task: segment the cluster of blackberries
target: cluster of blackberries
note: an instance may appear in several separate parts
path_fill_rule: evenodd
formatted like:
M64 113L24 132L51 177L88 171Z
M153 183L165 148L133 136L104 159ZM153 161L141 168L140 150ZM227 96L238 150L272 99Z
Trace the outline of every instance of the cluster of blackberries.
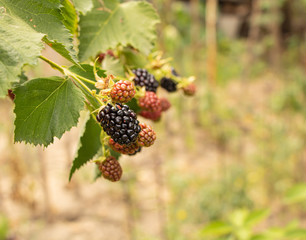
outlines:
M138 120L135 112L131 110L128 106L120 103L116 103L113 105L109 103L102 108L96 117L97 120L101 125L103 129L110 137L108 144L113 150L121 154L134 155L140 151L142 147L148 147L154 144L156 138L156 134L151 127L146 124L140 124ZM112 158L108 158L99 165L99 169L101 172L103 177L111 181L116 181L120 180L122 172L119 162L115 158L111 157Z
M135 75L133 81L125 80L117 81L108 92L113 104L107 103L99 112L96 117L106 134L110 136L108 144L111 149L121 154L134 155L141 151L142 147L149 147L154 144L156 138L156 134L150 126L144 123L139 123L136 113L126 105L122 103L130 102L136 95L135 86L145 87L145 96L138 98L138 104L141 109L139 115L157 122L160 119L162 112L167 111L171 106L170 102L165 98L159 98L156 93L159 85L154 76L144 69L136 69L132 71ZM117 181L121 179L122 171L120 164L116 158L109 156L102 162L98 164L99 169L103 177L111 181ZM173 92L177 91L177 82L171 78L164 77L160 81L160 86L169 92ZM185 95L193 95L195 92L195 85L191 84L183 88ZM174 69L172 69L172 76L178 76Z

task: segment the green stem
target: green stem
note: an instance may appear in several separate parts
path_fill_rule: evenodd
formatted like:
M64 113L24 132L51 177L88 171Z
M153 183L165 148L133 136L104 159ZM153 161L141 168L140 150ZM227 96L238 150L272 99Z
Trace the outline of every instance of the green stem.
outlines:
M40 56L41 59L46 62L52 67L58 70L62 73L65 74L64 72L64 68L60 66L54 62L48 59L43 56Z
M41 59L46 62L52 67L58 70L63 74L72 78L79 83L82 87L84 89L91 95L93 95L91 90L86 86L83 81L90 83L94 85L95 85L95 82L78 75L72 72L68 69L64 67L58 65L58 64L43 56L40 56ZM94 96L99 102L102 106L103 105L102 101L98 98L95 96Z

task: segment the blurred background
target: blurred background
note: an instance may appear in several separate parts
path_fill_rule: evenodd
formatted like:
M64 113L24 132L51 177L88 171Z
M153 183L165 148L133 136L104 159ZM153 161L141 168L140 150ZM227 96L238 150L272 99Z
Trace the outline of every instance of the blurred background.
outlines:
M122 240L241 240L306 239L306 4L306 0L193 0L189 1L153 0L163 22L158 27L158 47L164 51L166 57L173 57L174 68L183 76L196 75L198 92L195 97L189 98L180 93L168 95L173 108L164 115L162 121L153 125L158 137L156 144L135 157L122 157L121 161L124 171L123 180L119 183L111 183L103 179L94 180L95 164L89 164L75 175L72 181L68 182L69 171L78 143L83 117L79 125L47 149L21 144L13 144L13 104L9 98L0 101L0 212L0 239L29 240L56 240L60 239L79 240L102 240L107 239ZM55 71L41 62L34 68L28 68L27 73L30 77L56 75ZM62 64L67 62L47 48L43 54ZM166 95L161 89L160 95Z

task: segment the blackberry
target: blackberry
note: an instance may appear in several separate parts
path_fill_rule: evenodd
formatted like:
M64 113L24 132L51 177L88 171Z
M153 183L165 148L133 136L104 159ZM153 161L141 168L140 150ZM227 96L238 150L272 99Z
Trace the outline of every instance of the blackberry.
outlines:
M155 112L161 111L161 109L162 109L160 100L154 92L148 92L148 90L145 94L145 96L139 99L139 105L141 109L146 111Z
M117 82L116 82L112 89L110 93L110 95L113 101L125 103L129 101L133 98L135 94L134 83L126 80L121 80Z
M114 106L109 103L97 114L97 119L100 123L106 133L116 142L120 144L125 144L127 145L135 142L141 129L135 112L129 109L129 107L120 103L116 103Z
M143 87L144 85L146 90L146 91L155 92L156 92L157 89L159 85L158 81L156 81L155 77L147 71L148 70L137 68L139 69L133 70L132 70L135 75L134 81L135 85Z
M190 83L190 84L183 88L184 94L188 96L192 96L195 95L196 91L196 85L194 83Z
M144 123L141 123L140 125L142 129L138 136L137 142L139 146L144 147L149 147L154 144L154 143L156 139L156 134L152 128L148 125Z
M177 91L177 84L173 79L165 77L164 76L161 80L161 87L168 91L169 92L173 92Z
M153 112L146 111L142 111L141 110L140 115L143 117L147 119L149 119L153 121L159 121L161 117L162 112L161 111Z
M109 145L113 150L122 154L132 155L140 149L138 148L140 148L136 142L133 143L128 145L121 145L117 143L112 139L109 140Z
M11 89L8 90L8 95L13 102L15 98L15 95Z
M167 98L160 98L161 106L163 112L168 110L171 106L171 104Z
M101 172L103 177L113 182L119 181L121 179L122 173L122 169L120 165L120 164L115 157L111 156L109 157L107 157L103 162L98 165L99 169Z

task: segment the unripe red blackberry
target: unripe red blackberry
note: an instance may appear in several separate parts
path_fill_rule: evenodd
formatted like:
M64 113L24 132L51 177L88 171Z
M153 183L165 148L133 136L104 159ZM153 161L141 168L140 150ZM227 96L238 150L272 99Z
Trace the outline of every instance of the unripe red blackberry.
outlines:
M154 92L146 92L144 97L140 98L139 101L139 105L142 110L154 112L158 112L162 109L160 100Z
M165 77L161 79L161 87L168 91L169 92L173 92L177 91L177 84L174 80L170 78Z
M132 143L128 145L121 145L117 143L112 139L109 140L109 145L113 150L122 154L131 155L132 155L140 148L136 142Z
M128 154L129 156L133 156L140 152L141 152L142 148L140 146L138 150L137 150L132 154Z
M138 135L141 130L141 128L135 112L129 109L129 107L120 103L116 103L114 106L108 103L99 113L97 116L97 121L99 121L105 132L116 142L120 144L130 144L136 141Z
M188 96L192 96L195 95L196 91L196 85L192 83L190 83L190 84L183 88L184 94Z
M115 157L111 156L109 157L107 157L103 162L98 165L99 169L101 172L103 177L113 182L119 181L121 179L122 173L122 169L120 165L120 164Z
M15 95L11 89L8 90L8 95L13 102L15 98Z
M105 53L100 53L95 57L99 59L96 61L99 61L97 62L101 64L104 59L105 59L106 55L108 55L114 57L115 57L115 56L112 50L107 50L107 52Z
M144 123L140 123L141 129L142 129L138 136L137 141L138 145L142 147L149 147L154 144L154 142L156 139L156 134L152 128L148 125Z
M171 104L168 99L164 98L160 98L161 105L162 109L162 111L167 111L171 106Z
M135 85L143 87L145 87L146 91L156 92L157 89L159 85L158 81L156 81L155 77L147 71L148 70L138 68L138 69L133 70L133 72L135 75L134 81Z
M128 102L134 97L136 92L134 88L134 83L126 80L121 80L117 82L116 82L113 87L110 93L110 95L113 101L118 102L124 103Z
M149 119L153 121L159 121L161 117L162 112L161 111L153 112L146 111L142 111L141 110L140 115L143 117L147 119Z

